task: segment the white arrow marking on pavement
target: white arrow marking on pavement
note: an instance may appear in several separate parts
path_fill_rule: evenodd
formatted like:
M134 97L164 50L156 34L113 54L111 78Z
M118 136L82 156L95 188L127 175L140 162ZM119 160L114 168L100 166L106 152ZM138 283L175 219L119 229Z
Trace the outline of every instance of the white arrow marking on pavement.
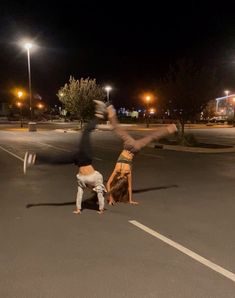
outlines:
M206 266L219 273L223 275L234 282L235 282L235 274L212 262L199 255L198 254L175 242L166 237L151 229L135 220L130 220L129 222L134 225L153 236L173 247L192 258Z

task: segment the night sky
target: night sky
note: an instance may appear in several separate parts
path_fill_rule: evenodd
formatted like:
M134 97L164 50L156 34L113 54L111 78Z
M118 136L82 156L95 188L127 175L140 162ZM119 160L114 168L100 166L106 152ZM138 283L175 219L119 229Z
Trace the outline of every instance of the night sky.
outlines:
M103 85L110 84L113 88L110 97L116 106L136 106L139 101L139 96L142 92L152 90L161 77L167 73L168 67L178 59L185 57L193 60L197 63L219 68L224 80L225 88L235 91L235 19L232 4L220 1L220 5L210 1L176 1L172 4L166 1L143 1L139 4L120 1L111 1L106 3L91 1L76 2L68 1L61 4L49 4L42 1L25 2L1 1L0 8L0 91L1 97L7 98L11 96L10 91L14 86L21 86L27 88L28 80L26 52L21 49L19 42L26 37L31 38L38 46L31 54L32 87L34 93L40 94L43 100L51 104L55 104L57 99L56 94L59 88L66 83L71 75L78 79L82 77L96 78L98 83Z

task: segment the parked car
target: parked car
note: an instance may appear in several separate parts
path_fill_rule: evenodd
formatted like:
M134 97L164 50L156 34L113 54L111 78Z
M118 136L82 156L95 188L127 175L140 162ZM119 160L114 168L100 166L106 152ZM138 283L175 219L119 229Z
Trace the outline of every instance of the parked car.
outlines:
M216 116L210 119L209 120L210 123L223 123L229 120L228 119L226 116Z

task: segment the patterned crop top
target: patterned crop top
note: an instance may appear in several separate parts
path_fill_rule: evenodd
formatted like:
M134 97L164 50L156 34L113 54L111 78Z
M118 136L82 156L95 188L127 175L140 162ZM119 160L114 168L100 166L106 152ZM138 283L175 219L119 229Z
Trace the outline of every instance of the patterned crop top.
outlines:
M131 160L124 156L125 155L120 154L118 158L117 163L125 163L130 165L131 167L132 164L132 160Z

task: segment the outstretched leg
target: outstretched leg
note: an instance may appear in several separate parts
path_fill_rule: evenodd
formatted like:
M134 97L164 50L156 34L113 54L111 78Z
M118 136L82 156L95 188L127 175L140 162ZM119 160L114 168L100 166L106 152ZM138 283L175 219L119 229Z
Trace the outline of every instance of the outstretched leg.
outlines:
M153 132L140 139L134 141L133 145L136 152L140 151L141 149L151 142L155 140L155 141L167 136L176 132L177 132L177 128L175 124L174 124L167 125L169 126L159 128Z
M85 127L82 133L78 146L77 150L70 151L58 154L49 155L47 154L31 152L26 151L24 158L23 171L25 175L27 171L27 168L33 166L35 163L36 165L45 164L59 165L66 164L75 164L79 166L79 164L92 164L92 154L90 138L90 134L95 128L98 121L95 119L89 122Z
M114 129L115 133L123 140L124 144L124 149L126 149L132 152L133 153L135 153L139 151L149 143L154 140L158 140L170 134L177 132L177 128L175 124L171 124L166 127L164 127L160 128L140 139L136 140L130 136L127 132L120 127L116 114L116 112L113 106L112 105L108 107L107 106L108 118L109 120Z
M77 166L91 165L92 164L93 156L91 142L90 135L92 131L96 128L97 123L97 119L93 119L86 125L82 133L82 135L78 146L78 150L76 152L74 156L74 161Z

